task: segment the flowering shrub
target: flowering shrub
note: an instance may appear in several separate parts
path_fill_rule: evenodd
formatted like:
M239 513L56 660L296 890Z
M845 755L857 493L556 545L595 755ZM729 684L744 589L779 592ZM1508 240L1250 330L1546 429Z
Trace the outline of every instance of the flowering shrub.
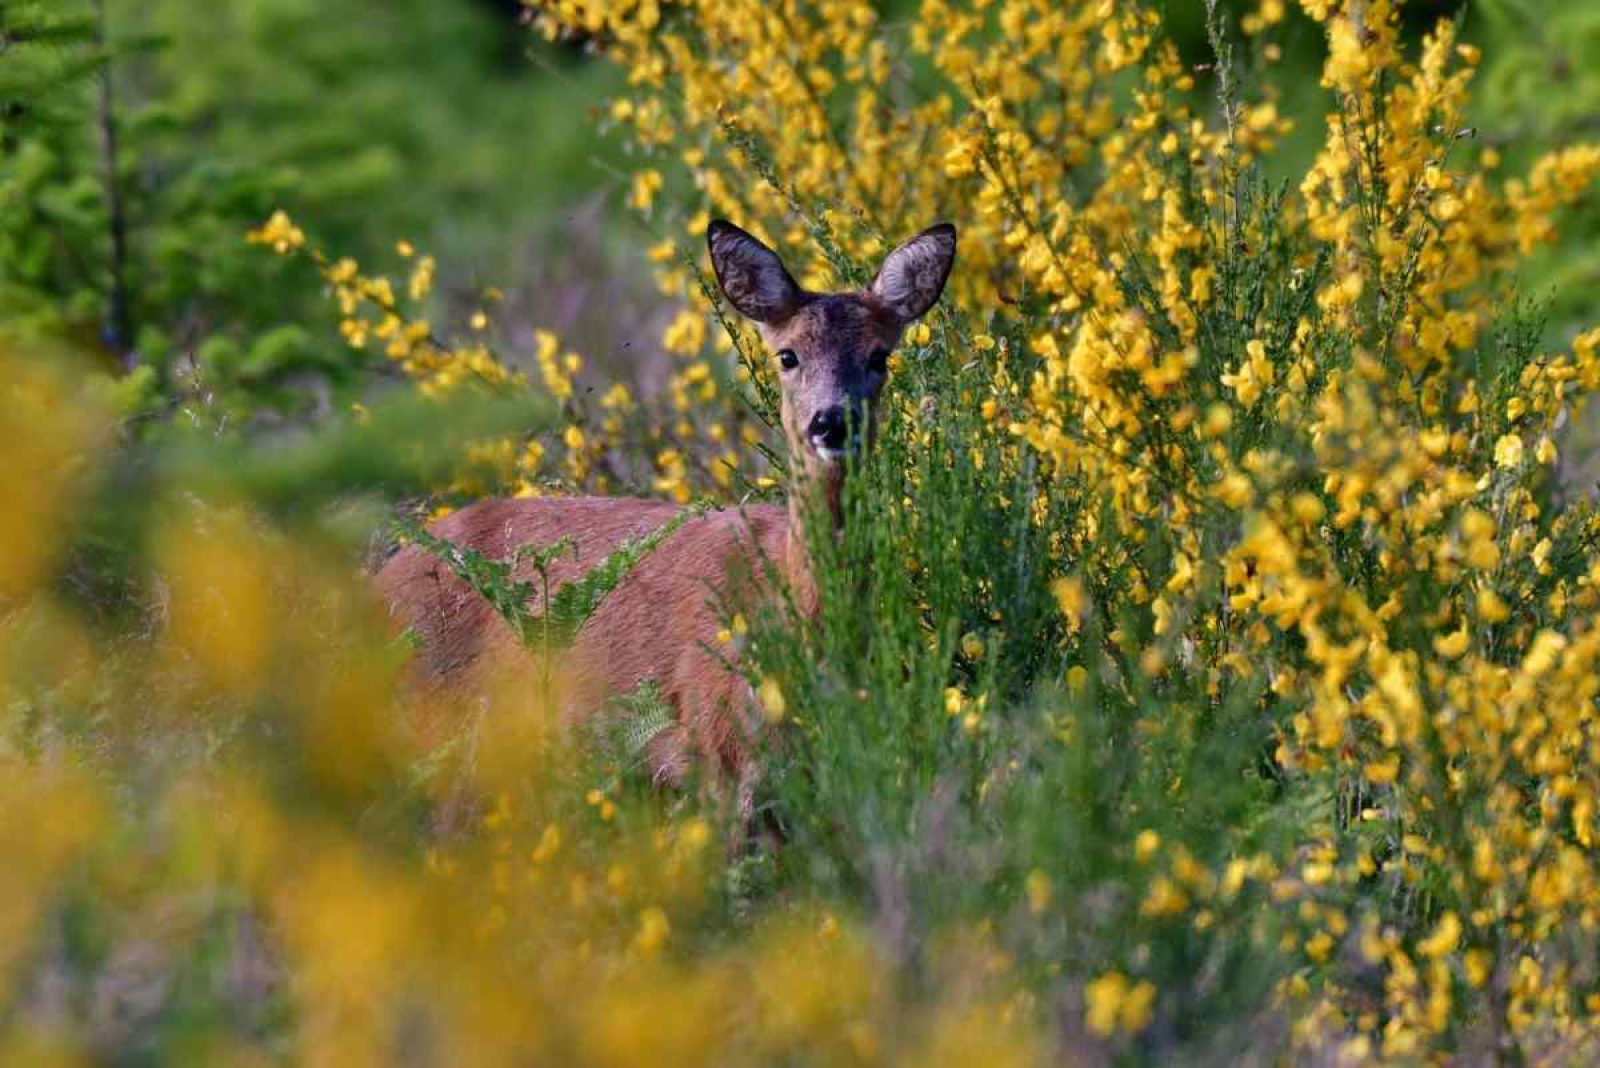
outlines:
M629 71L636 93L612 108L644 147L682 158L705 210L685 220L692 235L711 213L762 223L788 246L815 247L809 282L852 281L886 239L932 217L953 217L964 236L951 313L905 352L896 440L885 451L891 554L879 532L867 563L907 559L914 578L884 577L879 612L851 637L880 640L901 613L933 625L934 661L957 675L946 706L995 761L1017 741L1002 709L1049 676L1100 689L1089 709L1125 702L1140 731L1101 743L1149 747L1137 734L1210 732L1222 707L1262 733L1277 806L1307 806L1275 856L1249 855L1227 834L1201 860L1180 845L1150 880L1137 914L1207 929L1246 882L1263 882L1284 925L1272 935L1287 958L1273 988L1297 1018L1293 1041L1401 1059L1464 1043L1587 1042L1580 1020L1599 1003L1572 935L1592 923L1593 703L1581 690L1593 671L1594 519L1561 485L1556 433L1596 386L1598 331L1546 356L1537 312L1514 299L1512 269L1556 233L1556 212L1586 195L1600 166L1600 145L1568 145L1538 160L1525 177L1493 181L1497 152L1476 145L1463 117L1477 55L1446 21L1406 56L1394 4L1304 4L1327 34L1328 137L1308 172L1293 185L1270 184L1261 167L1286 129L1268 79L1284 5L1261 4L1232 45L1214 20L1217 106L1197 104L1194 80L1148 10L1122 5L925 5L902 37L866 6L540 4L547 33L586 32ZM1132 959L1085 987L1091 1031L1143 1031L1153 1009L1184 1019L1182 1000L1123 976ZM1016 667L991 667L953 643L955 619ZM859 682L849 644L821 637L823 670ZM1049 629L1034 605L1052 580L1066 620ZM787 665L797 692L817 692L814 664ZM1007 775L1026 794L1050 757ZM938 670L913 708L937 711ZM696 284L674 268L662 280L695 296ZM903 705L900 681L867 706ZM648 211L655 179L637 185L635 206Z
M167 605L153 635L105 639L48 594L50 530L70 523L71 492L37 497L40 520L13 553L20 610L6 626L7 745L20 878L0 892L14 1018L13 1049L69 1042L74 1011L49 1000L63 986L112 1005L82 1054L126 1047L324 1062L992 1062L1185 1063L1214 1057L1335 1064L1591 1063L1600 1044L1595 852L1600 716L1600 519L1566 476L1563 431L1600 383L1600 329L1552 340L1514 273L1593 189L1600 145L1565 144L1508 180L1464 123L1478 54L1444 21L1410 48L1387 0L1265 2L1210 28L1214 63L1194 71L1143 5L923 0L914 21L886 24L871 4L540 2L531 8L544 34L586 40L628 76L607 114L645 156L628 200L663 236L648 254L682 310L661 341L679 359L661 399L576 389L583 361L543 334L525 373L493 353L493 302L472 317L466 343L438 338L422 310L435 268L407 245L404 285L320 251L281 214L251 239L316 263L354 347L377 347L439 408L476 393L548 396L563 416L549 433L484 432L432 487L445 495L619 489L727 501L777 486L784 461L757 448L774 418L775 372L753 333L718 310L698 252L708 218L727 215L783 248L808 287L851 286L892 242L941 217L960 227L960 259L942 307L896 353L879 444L847 490L843 536L816 542L821 618L729 618L774 737L760 807L783 846L747 849L697 797L656 794L615 751L562 739L519 679L482 711L454 709L444 743L419 747L393 694L400 650L311 536L232 499L171 504L156 535ZM1304 18L1326 35L1327 139L1303 176L1270 178L1287 125L1273 87L1279 37ZM56 434L5 434L67 474L95 431L90 414ZM29 428L62 386L24 380L10 405ZM139 967L160 975L160 996L117 1012Z

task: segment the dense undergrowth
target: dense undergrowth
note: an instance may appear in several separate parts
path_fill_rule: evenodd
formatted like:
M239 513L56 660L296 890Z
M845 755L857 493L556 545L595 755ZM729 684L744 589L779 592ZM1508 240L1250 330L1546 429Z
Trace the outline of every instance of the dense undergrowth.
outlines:
M1446 21L1410 50L1384 0L1301 5L1328 39L1326 143L1293 183L1263 177L1286 122L1274 104L1273 35L1293 16L1273 1L1247 11L1239 37L1213 19L1209 95L1139 4L924 3L914 22L882 24L870 5L658 4L535 4L541 30L583 37L628 74L610 114L655 163L634 175L631 203L659 233L648 254L683 309L664 340L678 360L660 398L581 387L582 358L541 334L527 372L497 354L492 300L451 339L426 319L435 264L406 245L396 282L319 246L281 213L250 239L316 267L353 345L389 360L405 382L322 440L267 453L197 442L102 463L118 433L114 395L12 358L0 433L0 478L18 517L0 536L8 869L0 888L0 1050L19 1063L583 1063L1588 1064L1600 1046L1595 850L1600 744L1599 528L1585 488L1564 477L1565 430L1600 383L1600 331L1552 333L1516 273L1592 193L1600 146L1564 143L1512 178L1462 121L1479 56ZM842 537L817 541L820 618L730 605L727 631L771 723L760 805L782 846L757 848L703 794L654 791L632 765L638 747L563 736L529 673L467 708L417 709L396 694L406 655L359 577L359 534L384 527L384 500L425 494L441 509L483 492L630 491L723 505L781 491L770 355L714 304L699 243L712 215L763 233L816 289L855 286L886 247L941 217L958 224L961 251L944 303L895 354L879 445L848 486ZM91 613L81 577L101 539L138 541L129 612ZM647 691L624 705L647 724L661 711Z

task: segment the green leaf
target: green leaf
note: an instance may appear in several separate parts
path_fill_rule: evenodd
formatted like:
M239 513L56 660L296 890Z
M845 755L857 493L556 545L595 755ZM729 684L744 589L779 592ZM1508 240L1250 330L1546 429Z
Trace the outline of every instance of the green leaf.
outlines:
M623 763L630 765L639 764L652 740L677 723L672 708L660 691L659 684L653 679L646 679L633 693L617 697L613 703L626 714L615 722L613 741Z
M623 543L579 579L559 585L551 595L546 611L541 615L528 607L540 584L515 577L518 566L531 560L537 573L544 577L559 556L578 547L569 536L543 546L524 545L517 549L508 560L496 560L432 534L413 518L404 517L395 521L400 534L445 563L455 576L489 602L513 629L525 646L558 649L569 645L577 631L640 562L690 519L705 514L705 506L688 507L651 533Z
M603 601L642 560L690 519L705 514L706 508L696 506L681 511L661 527L640 538L625 542L579 580L562 585L552 595L548 615L558 641L564 644L570 641L572 636L598 609Z

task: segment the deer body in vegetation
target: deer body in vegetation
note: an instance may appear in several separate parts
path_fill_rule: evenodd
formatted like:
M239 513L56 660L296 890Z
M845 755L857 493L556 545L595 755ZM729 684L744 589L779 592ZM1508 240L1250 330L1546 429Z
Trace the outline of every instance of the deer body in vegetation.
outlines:
M774 575L803 612L815 612L817 593L809 563L804 516L812 513L836 524L847 456L870 445L890 354L905 327L936 303L954 260L955 230L947 224L933 227L890 252L868 289L820 295L801 289L772 250L733 224L716 220L707 231L711 260L723 294L740 313L756 322L779 367L782 424L792 462L788 506L758 505L720 510L691 518L634 566L580 628L554 671L562 712L573 719L595 714L612 698L653 682L670 707L676 723L650 741L646 759L657 782L680 783L698 757L710 771L743 777L755 714L752 690L731 660L737 650L717 641L727 607L770 594ZM426 687L455 691L482 681L481 670L530 663L515 633L489 602L453 575L443 561L415 546L398 551L376 578L395 618L421 640L417 669ZM542 546L570 536L577 549L556 559L548 574L551 591L579 578L617 548L667 524L681 509L676 504L624 498L539 498L482 500L436 523L434 535L492 559L511 559L521 546ZM812 494L821 494L818 508L802 506Z

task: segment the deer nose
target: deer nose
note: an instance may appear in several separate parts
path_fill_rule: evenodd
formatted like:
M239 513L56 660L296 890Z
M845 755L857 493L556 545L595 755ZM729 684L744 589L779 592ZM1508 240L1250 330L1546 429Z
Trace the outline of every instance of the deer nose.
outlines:
M822 410L813 415L808 428L808 437L814 447L836 450L842 450L845 446L849 430L845 409L841 406L833 406Z

